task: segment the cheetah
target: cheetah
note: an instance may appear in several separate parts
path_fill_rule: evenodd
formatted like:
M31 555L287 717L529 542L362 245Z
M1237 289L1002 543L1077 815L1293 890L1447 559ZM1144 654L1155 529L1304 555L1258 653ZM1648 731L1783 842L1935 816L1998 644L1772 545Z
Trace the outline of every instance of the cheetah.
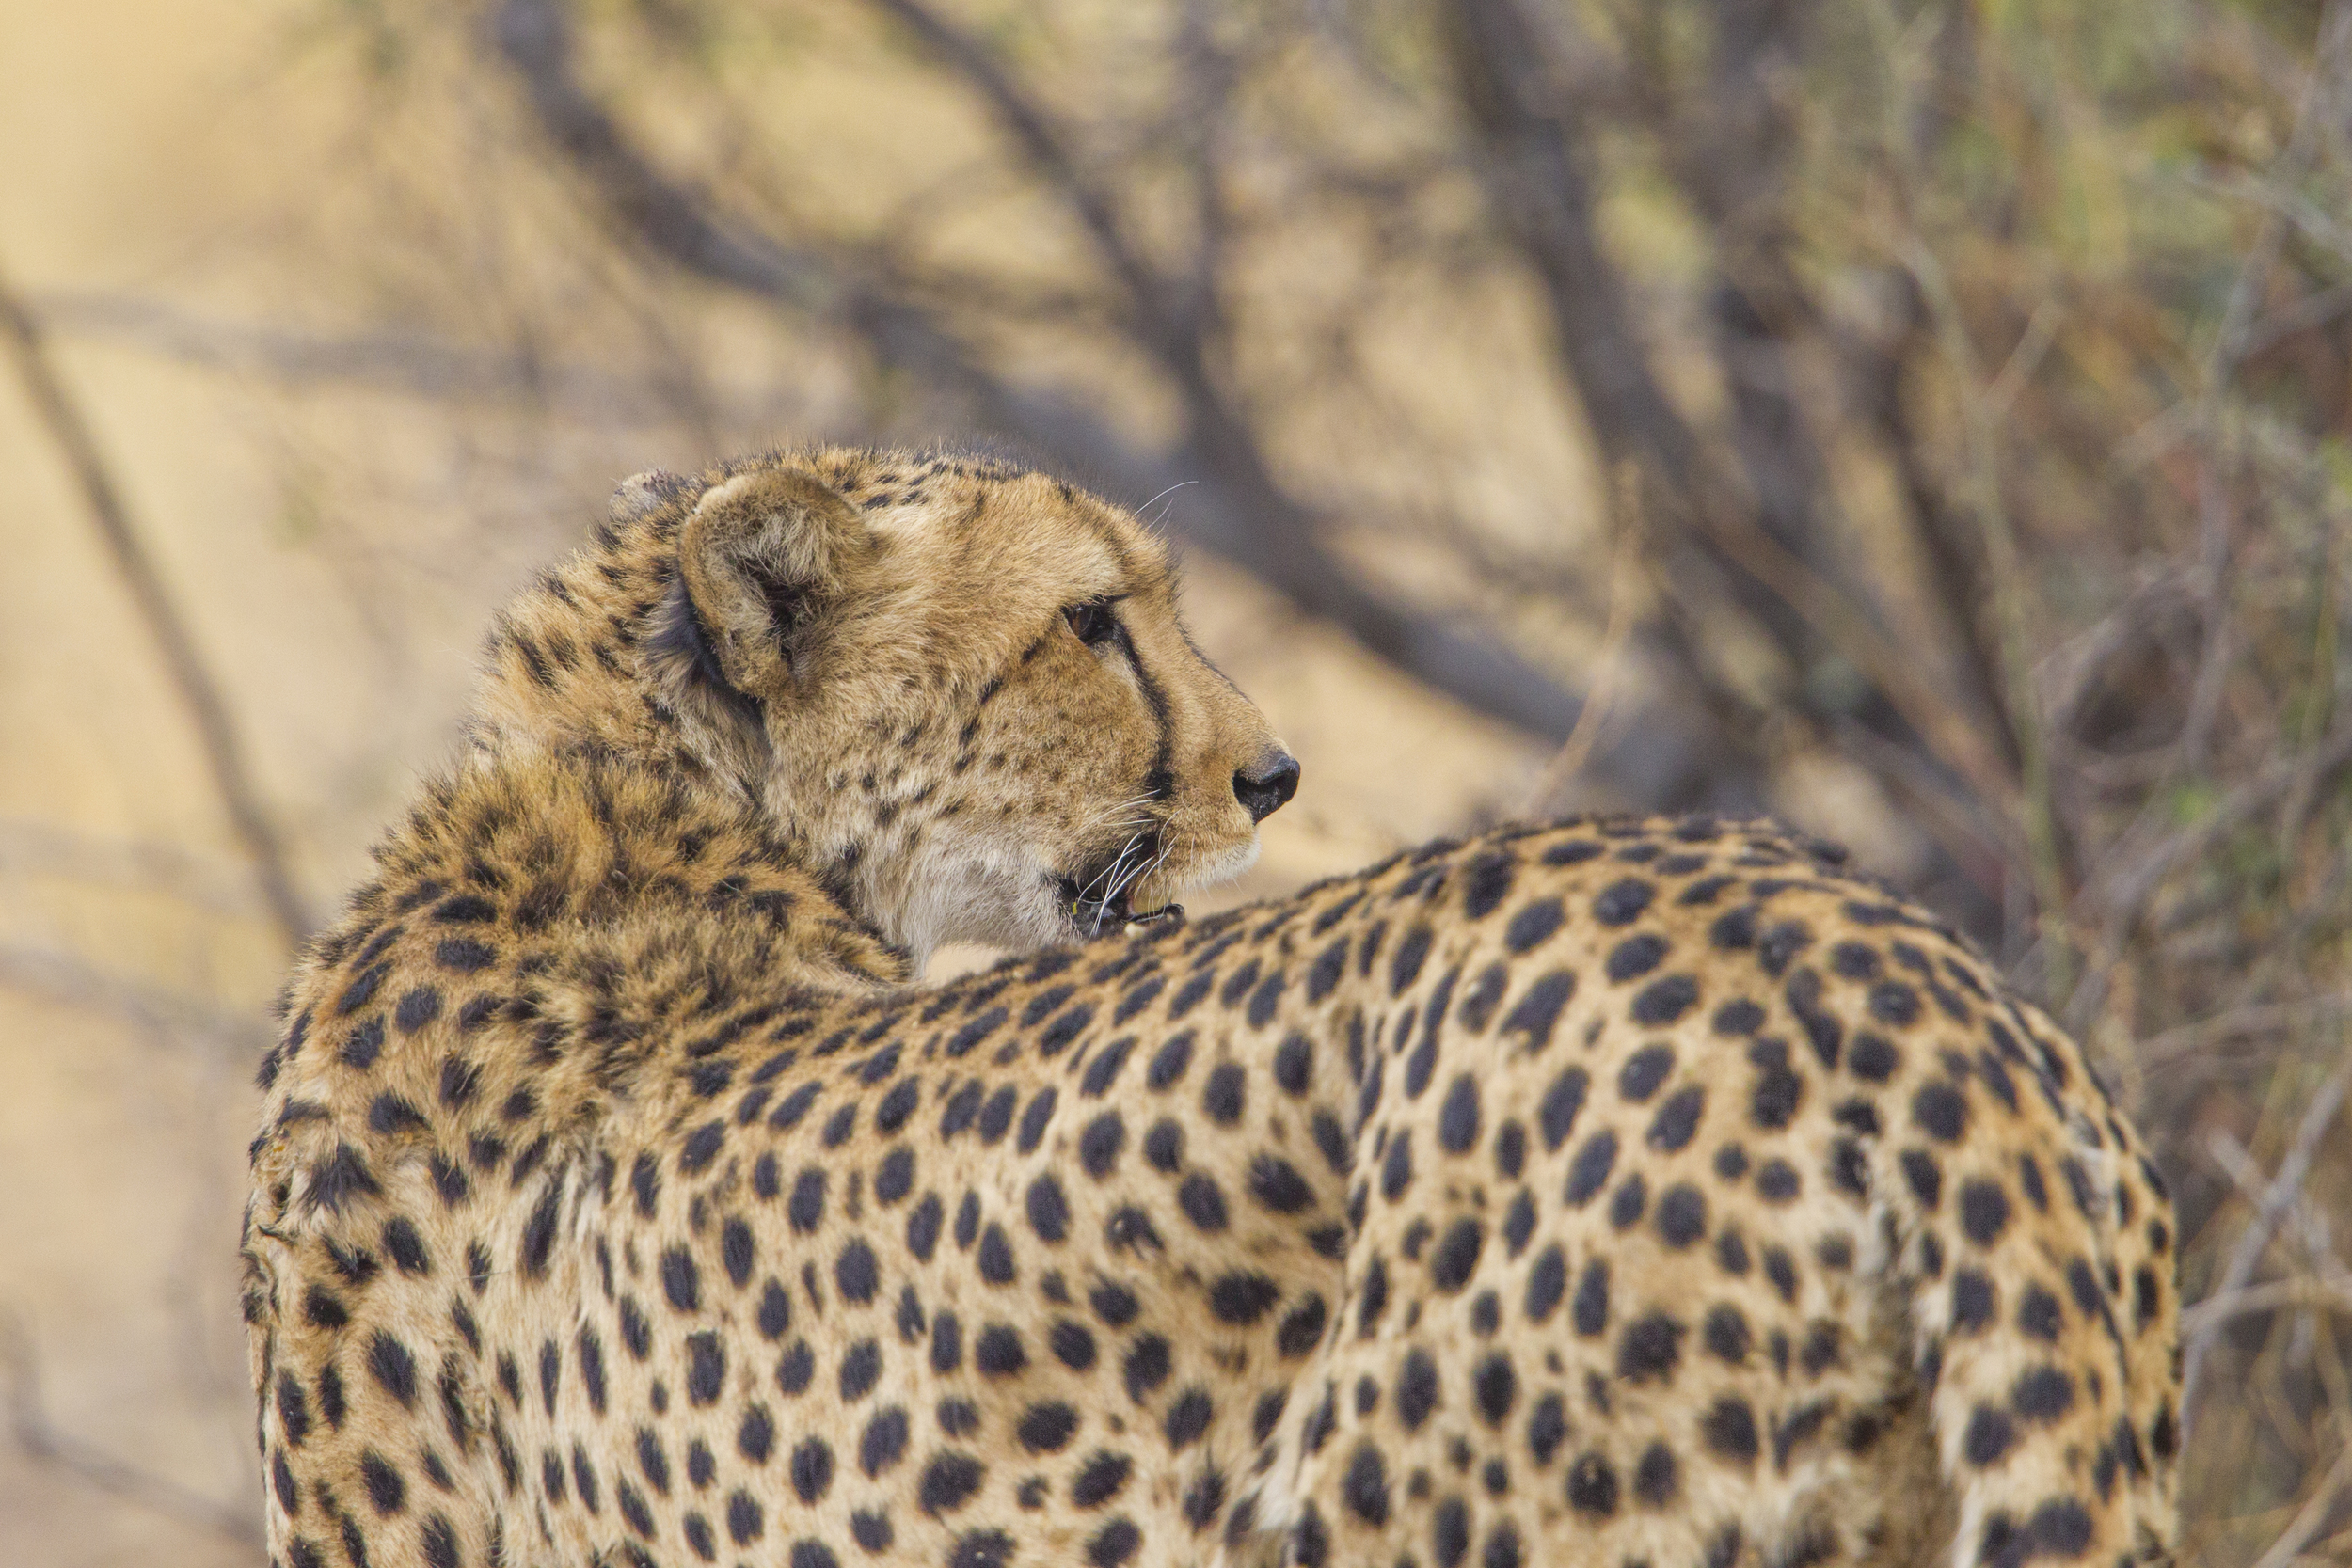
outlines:
M1756 1568L2166 1559L2177 1435L2171 1219L2159 1178L2078 1048L1940 923L1845 869L1832 848L1762 823L1595 818L1438 844L1272 903L1186 920L1174 895L1243 867L1298 768L1183 633L1165 549L1128 515L1055 479L987 460L821 451L634 483L594 544L502 615L464 752L377 848L378 872L299 965L270 1055L243 1251L273 1564L779 1564L799 1568L1325 1564ZM1019 949L995 968L927 988L914 980L932 946L954 939Z

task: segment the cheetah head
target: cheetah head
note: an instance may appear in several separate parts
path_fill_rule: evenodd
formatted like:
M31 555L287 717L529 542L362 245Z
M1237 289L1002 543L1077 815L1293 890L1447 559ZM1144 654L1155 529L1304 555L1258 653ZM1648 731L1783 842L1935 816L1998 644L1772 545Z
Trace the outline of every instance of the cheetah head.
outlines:
M1054 478L987 459L831 451L739 463L691 481L646 475L623 488L628 516L585 556L510 611L494 649L489 711L493 729L573 732L714 782L761 813L853 909L918 960L949 940L1026 949L1167 915L1184 889L1236 876L1256 861L1258 823L1292 797L1299 770L1255 706L1202 657L1179 618L1176 574L1165 544L1129 514ZM587 641L589 657L548 658L556 637ZM518 639L537 661L504 651Z

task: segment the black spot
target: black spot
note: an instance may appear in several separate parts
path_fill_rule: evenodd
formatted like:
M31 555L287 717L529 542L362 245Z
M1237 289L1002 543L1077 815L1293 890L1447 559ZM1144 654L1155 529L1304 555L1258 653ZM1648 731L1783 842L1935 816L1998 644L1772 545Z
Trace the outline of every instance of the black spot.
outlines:
M403 1342L389 1333L379 1330L371 1340L368 1357L370 1370L377 1384L389 1393L405 1407L413 1408L416 1390L416 1370L413 1355Z
M1481 1416L1489 1425L1499 1426L1507 1418L1516 1401L1517 1378L1513 1366L1507 1355L1498 1352L1484 1360L1473 1374L1472 1384L1474 1399Z
M1759 1453L1758 1433L1754 1412L1746 1402L1736 1397L1725 1397L1717 1401L1702 1421L1702 1435L1712 1452L1738 1463L1746 1464L1754 1462Z
M1115 1329L1125 1328L1140 1311L1139 1304L1131 1292L1115 1284L1105 1281L1096 1286L1089 1294L1089 1303L1096 1314L1109 1326Z
M1177 1196L1179 1206L1195 1227L1205 1233L1216 1233L1226 1228L1229 1223L1227 1208L1221 1191L1214 1180L1204 1173L1196 1172L1182 1182Z
M1068 1443L1079 1425L1079 1417L1072 1406L1057 1401L1031 1405L1023 1415L1016 1426L1016 1437L1029 1452L1038 1453L1057 1451Z
M1791 1201L1799 1196L1802 1188L1801 1179L1793 1167L1780 1158L1766 1160L1758 1168L1756 1180L1758 1193L1770 1202L1784 1203Z
M737 1545L747 1545L760 1539L764 1532L764 1512L760 1504L745 1491L739 1488L730 1495L727 1506L727 1526L730 1537Z
M1437 1404L1439 1395L1439 1380L1436 1365L1426 1353L1416 1347L1407 1351L1397 1375L1394 1407L1400 1422L1407 1433L1418 1431Z
M1726 1303L1711 1307L1703 1323L1702 1337L1708 1353L1734 1366L1744 1364L1751 1349L1752 1336L1747 1321L1736 1307Z
M2012 1391L2012 1404L2020 1416L2032 1420L2054 1421L2064 1416L2073 1406L2075 1396L2074 1383L2070 1374L2055 1367L2043 1367L2030 1370L2019 1378Z
M1913 1115L1915 1124L1935 1138L1947 1143L1957 1142L1964 1133L1966 1122L1966 1102L1961 1091L1951 1084L1937 1081L1922 1085L1913 1100Z
M1135 1041L1134 1037L1125 1037L1104 1047L1088 1066L1081 1081L1080 1091L1085 1098L1101 1098L1112 1085L1132 1051Z
M1162 1092L1182 1079L1190 1063L1195 1037L1193 1031L1184 1030L1168 1039L1154 1054L1147 1069L1146 1080L1148 1088Z
M1677 1465L1670 1449L1662 1443L1652 1443L1645 1451L1637 1463L1633 1488L1636 1498L1646 1507L1662 1508L1673 1502L1678 1491Z
M1131 1559L1141 1544L1141 1530L1132 1521L1122 1516L1110 1521L1088 1544L1088 1559L1094 1568L1118 1568Z
M1584 1102L1589 1086L1589 1077L1582 1068L1571 1067L1563 1070L1553 1081L1545 1093L1538 1108L1538 1122L1548 1151L1556 1151L1568 1136Z
M1343 1479L1342 1494L1350 1511L1368 1525L1376 1528L1386 1525L1390 1509L1390 1495L1382 1453L1374 1443L1368 1441L1358 1445Z
M2027 1526L2028 1534L2042 1554L2062 1557L2078 1557L2088 1550L2094 1534L2094 1527L2090 1517L2078 1502L2071 1498L2060 1498L2046 1502L2037 1509Z
M1898 1026L1906 1026L1916 1021L1921 1010L1917 992L1909 984L1889 978L1873 985L1868 993L1867 1006L1872 1015L1882 1022Z
M2056 1296L2036 1283L2026 1290L2018 1309L2017 1321L2020 1330L2028 1336L2047 1341L2055 1341L2059 1338L2063 1325L2063 1309Z
M879 1289L878 1259L869 1245L863 1239L852 1239L843 1248L837 1259L834 1272L836 1284L846 1299L856 1305L869 1304L875 1297Z
M1717 1034L1727 1037L1753 1036L1764 1025L1767 1016L1763 1008L1752 1000L1741 998L1728 1001L1719 1006L1712 1018L1711 1026Z
M1455 1497L1441 1500L1432 1514L1432 1550L1438 1568L1457 1568L1469 1548L1470 1531L1469 1511L1462 1498Z
M1570 1505L1579 1512L1601 1518L1613 1517L1618 1506L1619 1483L1616 1472L1606 1457L1598 1452L1587 1452L1577 1459L1568 1471L1565 1493Z
M1391 960L1391 988L1392 995L1400 995L1417 980L1433 940L1433 933L1428 927L1415 927L1400 942Z
M718 1334L706 1331L688 1336L689 1367L688 1386L690 1402L699 1407L716 1402L723 1389L725 1366L724 1354Z
M1480 1101L1476 1082L1469 1073L1457 1076L1449 1089L1440 1110L1438 1137L1442 1147L1455 1155L1466 1152L1476 1144L1480 1130Z
M1605 973L1612 983L1623 983L1648 974L1657 967L1669 950L1669 944L1663 937L1654 933L1643 933L1623 940L1611 951L1605 961Z
M1220 1063L1209 1075L1202 1095L1202 1110L1213 1120L1222 1125L1231 1126L1239 1120L1244 1109L1246 1072L1237 1063Z
M789 1475L794 1489L803 1504L816 1504L828 1493L833 1479L834 1464L831 1449L821 1438L810 1437L796 1446L789 1459Z
M1544 899L1532 902L1520 908L1514 915L1505 930L1504 944L1511 954L1523 954L1549 938L1562 926L1565 916L1558 899Z
M1555 1243L1539 1253L1530 1269L1524 1305L1525 1315L1531 1323L1541 1324L1557 1307L1565 1291L1566 1273L1565 1259L1561 1248Z
M758 1308L757 1321L759 1329L763 1336L771 1340L777 1338L790 1325L790 1307L788 1295L777 1282L771 1279L766 1283Z
M1250 1191L1256 1200L1270 1211L1283 1214L1295 1213L1311 1205L1315 1195L1301 1175L1287 1162L1271 1155L1261 1154L1253 1160L1250 1171Z
M398 1471L375 1450L368 1449L362 1454L360 1463L361 1476L372 1503L379 1514L388 1515L397 1513L405 1505L405 1485Z
M1431 1254L1429 1268L1432 1283L1441 1291L1455 1292L1465 1287L1476 1269L1484 1240L1484 1228L1475 1218L1461 1215L1450 1224Z
M665 1294L671 1305L677 1311L691 1313L699 1308L699 1271L691 1253L684 1246L674 1246L664 1252L660 1263L660 1272Z
M779 1359L775 1376L780 1390L787 1395L796 1396L805 1391L813 1379L815 1369L814 1354L806 1339L797 1339Z
M1486 852L1475 857L1466 868L1463 879L1463 913L1473 922L1482 919L1499 906L1508 895L1515 876L1516 863L1505 853Z
M739 1453L755 1465L763 1465L771 1454L774 1436L773 1421L764 1406L754 1405L745 1415L739 1426L737 1441Z
M1009 1239L1000 1225L992 1220L981 1233L977 1261L981 1277L992 1285L1005 1285L1012 1283L1016 1276L1015 1259Z
M1618 1086L1620 1094L1629 1101L1636 1102L1646 1101L1659 1087L1674 1069L1675 1053L1671 1046L1661 1043L1646 1047L1633 1054L1620 1071Z
M1164 1434L1171 1450L1180 1450L1200 1439L1205 1433L1214 1416L1214 1403L1206 1390L1195 1386L1184 1391L1171 1403L1164 1422Z
M1096 1359L1096 1348L1092 1335L1084 1325L1072 1320L1064 1319L1057 1322L1049 1334L1049 1345L1057 1359L1074 1370L1083 1370L1090 1367Z
M1412 1174L1410 1148L1411 1137L1409 1129L1397 1132L1390 1140L1382 1159L1381 1194L1387 1201L1395 1202L1409 1189Z
M1588 1260L1581 1275L1571 1316L1577 1332L1586 1337L1596 1337L1604 1332L1608 1321L1610 1303L1610 1269L1606 1259L1595 1258Z
M868 1394L878 1382L882 1371L882 1355L878 1340L866 1338L852 1344L843 1355L838 1375L839 1395L844 1402L854 1402Z
M977 1335L975 1341L974 1365L984 1374L999 1377L1013 1375L1025 1370L1028 1364L1026 1354L1016 1331L1005 1324L990 1324Z
M690 1174L699 1172L710 1164L723 1144L725 1129L723 1121L713 1120L696 1129L686 1140L680 1153L679 1164L681 1171Z
M1100 1449L1090 1455L1072 1480L1071 1499L1081 1508L1095 1508L1110 1500L1123 1488L1132 1472L1132 1463L1125 1455Z
M1526 1049L1531 1054L1542 1053L1549 1045L1560 1014L1575 991L1575 975L1565 972L1552 972L1533 984L1502 1022L1502 1033L1519 1033L1526 1037ZM1463 1015L1467 1019L1471 1004L1466 999Z
M1080 1164L1089 1176L1099 1180L1106 1178L1114 1167L1124 1144L1126 1135L1123 1121L1117 1111L1105 1111L1092 1120L1081 1132L1079 1143Z
M1572 1159L1564 1193L1564 1201L1574 1207L1581 1207L1606 1184L1618 1151L1618 1144L1614 1132L1604 1128L1586 1139Z
M1689 975L1674 974L1653 981L1636 995L1629 1013L1636 1023L1654 1027L1671 1024L1697 1003L1698 990L1695 980Z
M426 1522L421 1533L421 1544L427 1568L460 1568L461 1559L453 1525L445 1515L436 1512ZM631 1514L632 1526L644 1510L641 1499ZM621 1491L631 1499L636 1496L624 1487ZM640 1532L650 1535L650 1530ZM624 1512L630 1512L625 1505Z
M1617 1373L1631 1382L1671 1378L1679 1362L1681 1340L1687 1330L1685 1325L1662 1312L1651 1312L1630 1323L1618 1340Z
M885 1133L897 1133L910 1118L919 1104L920 1084L916 1079L910 1077L901 1080L887 1092L877 1105L875 1122L877 1129Z
M1142 1334L1133 1342L1122 1365L1122 1378L1131 1401L1140 1404L1166 1381L1171 1370L1170 1348L1167 1339L1156 1334Z
M1603 925L1620 927L1639 917L1651 904L1655 892L1653 884L1640 878L1626 878L1610 885L1595 898L1592 912Z
M1678 1151L1692 1140L1705 1107L1705 1089L1697 1085L1691 1085L1675 1092L1660 1107L1645 1138L1650 1147L1668 1152Z
M2010 1218L2010 1204L2004 1190L1997 1182L1987 1180L1970 1180L1962 1187L1960 1208L1963 1228L1971 1241L1981 1246L1990 1246L1999 1238Z
M1692 1244L1704 1235L1706 1227L1706 1204L1703 1196L1695 1187L1687 1183L1677 1183L1661 1196L1656 1214L1656 1225L1661 1238L1671 1246L1679 1248Z
M1973 1413L1963 1433L1963 1452L1968 1462L1980 1467L1990 1465L1999 1461L2012 1448L2015 1438L2014 1424L2004 1412L1979 1404Z
M1248 1326L1261 1319L1279 1298L1279 1290L1273 1280L1261 1274L1232 1273L1221 1276L1212 1283L1209 1293L1210 1308L1219 1321L1238 1326Z
M936 1516L955 1511L968 1501L983 1481L986 1467L978 1459L967 1454L949 1450L937 1453L927 1465L919 1482L919 1501L925 1512Z

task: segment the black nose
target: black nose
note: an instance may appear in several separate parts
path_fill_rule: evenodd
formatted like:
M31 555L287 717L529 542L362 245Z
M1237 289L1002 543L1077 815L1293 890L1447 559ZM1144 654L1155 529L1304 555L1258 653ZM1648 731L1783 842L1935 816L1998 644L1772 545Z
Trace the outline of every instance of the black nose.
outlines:
M1255 822L1261 821L1290 800L1295 793L1301 770L1295 759L1277 747L1248 768L1236 770L1232 781L1235 797Z

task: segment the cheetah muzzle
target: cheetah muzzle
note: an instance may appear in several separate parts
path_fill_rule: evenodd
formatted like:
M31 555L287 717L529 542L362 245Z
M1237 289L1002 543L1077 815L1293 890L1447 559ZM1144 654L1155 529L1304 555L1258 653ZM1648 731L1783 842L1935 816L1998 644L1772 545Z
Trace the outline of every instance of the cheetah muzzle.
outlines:
M1165 551L1130 515L1050 478L980 460L825 451L631 483L612 524L501 617L466 747L378 845L376 873L300 962L269 1057L244 1244L271 1561L282 1567L745 1563L827 1568L1120 1568L1125 1565L1706 1568L2146 1562L2170 1552L2177 1438L2172 1217L2153 1165L2076 1046L1937 921L1847 872L1829 849L1758 822L1582 820L1433 846L1279 901L1186 921L1173 895L1246 865L1297 768L1183 633ZM912 978L933 945L955 939L1018 949L996 968L927 988Z

